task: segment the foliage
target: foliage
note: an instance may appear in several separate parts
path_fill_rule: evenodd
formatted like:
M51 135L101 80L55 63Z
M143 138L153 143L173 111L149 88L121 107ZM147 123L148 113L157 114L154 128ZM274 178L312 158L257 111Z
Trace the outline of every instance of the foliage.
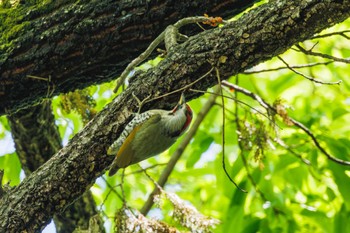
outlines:
M224 91L225 99L224 105L217 98L217 103L206 116L195 136L179 161L164 188L167 197L174 204L169 193L173 192L196 207L202 214L221 220L212 232L349 232L350 208L350 167L330 161L315 145L309 136L294 124L291 119L298 121L308 128L328 153L339 159L349 160L350 148L350 68L348 64L301 53L295 47L280 56L283 60L277 58L253 68L228 80L258 95L278 111L274 113L265 110L256 100L233 89ZM108 216L116 216L118 221L129 220L125 215L131 215L135 217L135 227L154 221L161 227L183 229L168 213L174 211L174 206L165 203L154 207L150 212L147 219L143 216L137 218L125 206L125 202L133 209L141 209L154 186L153 181L136 165L126 169L125 174L99 179L91 189L110 230L114 228L114 219ZM110 91L115 87L113 82L88 88L81 93L74 93L64 97L56 97L53 102L56 119L64 144L80 130L90 117L90 113L101 110L115 95ZM349 32L322 38L317 38L304 42L303 47L338 57L349 57ZM18 185L20 165L14 151L0 154L0 167L5 169L4 183L11 181L11 185ZM179 142L168 151L159 156L143 161L141 165L153 179L157 179ZM326 82L343 81L338 85L322 85L306 79L287 68L283 61L292 66L307 64L316 64L294 69L308 76ZM225 146L225 161L229 176L249 193L236 189L225 174L222 165L222 151ZM189 102L195 113L201 110L210 94ZM0 135L3 144L8 145L8 141L4 141L10 130L4 117L1 117ZM345 30L350 27L349 20L321 34ZM222 143L222 106L225 106L225 144ZM276 71L262 71L277 67L284 67ZM154 218L166 223L158 223ZM91 96L95 104L91 105Z
M76 90L76 91L61 95L60 96L61 109L66 113L68 114L72 112L72 111L76 111L81 117L84 124L85 124L90 120L96 115L96 111L94 108L96 104L94 99L93 99L89 93L89 89L85 89L83 90Z

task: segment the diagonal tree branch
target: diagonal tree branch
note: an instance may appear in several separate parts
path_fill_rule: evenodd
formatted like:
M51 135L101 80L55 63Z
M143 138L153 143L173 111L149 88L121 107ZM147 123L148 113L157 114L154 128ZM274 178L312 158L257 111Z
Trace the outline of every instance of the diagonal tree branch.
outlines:
M191 83L214 66L219 69L222 79L226 79L231 76L283 52L293 45L310 37L324 29L342 21L350 16L349 0L329 0L321 2L317 0L296 0L294 1L274 1L258 7L244 15L238 20L219 28L206 31L192 37L186 42L175 47L161 63L156 67L138 75L126 90L109 104L91 121L86 125L84 129L73 137L68 145L62 149L46 163L3 197L0 204L0 211L2 215L0 222L0 231L4 229L20 232L21 230L34 231L42 229L49 220L52 215L60 211L91 186L96 178L102 174L113 158L106 156L106 151L109 145L118 137L126 123L130 120L132 112L137 110L137 105L131 96L133 91L141 100L150 94L154 97L180 88ZM145 104L144 109L169 107L174 104L179 97L180 93L172 96ZM193 88L202 90L217 84L215 74L209 74L206 78L195 84ZM194 98L196 94L189 93L189 99Z
M11 127L11 132L15 142L16 152L19 157L22 167L25 172L26 176L28 176L37 169L61 148L61 139L56 124L55 126L54 115L52 114L51 101L48 100L38 105L23 109L15 114L7 116ZM75 228L88 229L89 227L89 222L90 218L98 214L91 192L88 190L78 199L61 213L55 213L54 220L57 232L73 232ZM99 232L104 232L103 224L99 224L100 229Z

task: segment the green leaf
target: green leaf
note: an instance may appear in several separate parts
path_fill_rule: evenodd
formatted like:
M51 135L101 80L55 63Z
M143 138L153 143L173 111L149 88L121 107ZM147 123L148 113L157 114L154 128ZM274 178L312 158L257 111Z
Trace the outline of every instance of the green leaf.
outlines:
M258 232L259 230L260 225L261 221L260 219L256 218L254 219L253 219L248 223L246 223L244 229L243 228L242 233L247 233Z
M350 169L349 168L345 168L338 164L336 164L333 162L329 162L329 167L332 172L333 175L338 188L348 209L350 208L350 201L349 197L350 189L350 177L346 175L345 171L350 171Z
M3 156L0 156L0 169L3 169L4 171L4 176L2 182L2 184L5 184L9 182L11 186L13 186L18 185L20 181L19 177L21 169L21 165L17 155L16 153L10 153L12 154L7 154Z
M188 157L186 164L186 168L190 168L194 166L195 163L197 163L203 153L207 151L214 139L206 134L202 133L199 133L198 138L197 136L192 144L191 149L191 156Z
M333 232L335 233L340 232L350 232L350 214L348 210L347 209L346 205L342 204L341 208L334 217L334 228Z

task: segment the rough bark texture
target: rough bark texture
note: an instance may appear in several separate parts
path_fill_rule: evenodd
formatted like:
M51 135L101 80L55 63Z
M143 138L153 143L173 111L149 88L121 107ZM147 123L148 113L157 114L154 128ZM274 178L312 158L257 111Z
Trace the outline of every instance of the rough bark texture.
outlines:
M17 154L21 162L22 168L25 172L26 176L28 176L43 164L53 155L61 149L61 139L55 121L51 106L51 101L47 100L41 104L20 110L15 114L9 115L8 118L11 128L11 132L14 140ZM61 213L55 213L54 220L57 232L61 233L72 232L77 228L88 230L89 226L89 222L90 218L98 214L94 200L90 191L86 191L82 196ZM103 226L101 223L99 232L104 232Z
M169 25L184 17L205 14L226 17L234 15L252 5L256 0L211 0L195 1L181 0L177 1L167 0L148 1L140 0L124 0L118 1L102 0L82 1L55 1L46 6L27 8L20 8L12 11L6 19L0 19L0 25L4 23L0 39L0 82L0 115L6 112L11 112L44 98L64 92L115 79L130 61L149 45L149 43ZM28 77L28 75L36 76L41 78ZM198 32L199 27L195 27Z
M69 144L9 193L4 196L0 205L2 216L0 220L0 231L7 228L9 232L19 232L25 229L30 232L42 229L53 214L60 211L91 186L97 177L101 175L113 158L106 156L106 150L112 141L116 139L130 118L132 112L137 109L136 103L130 94L134 91L141 100L150 93L154 97L177 89L189 84L216 65L223 80L230 76L283 52L295 43L302 41L326 28L344 20L350 16L350 0L327 0L323 1L313 0L295 0L293 1L276 1L260 6L243 16L238 20L223 27L205 31L191 38L184 43L169 51L168 56L155 68L138 75L126 90L108 105L79 133L73 137ZM150 102L144 106L144 110L156 107L159 108L174 104L179 97L179 93L169 97ZM195 84L194 88L205 89L217 83L214 71ZM188 95L190 100L195 96Z

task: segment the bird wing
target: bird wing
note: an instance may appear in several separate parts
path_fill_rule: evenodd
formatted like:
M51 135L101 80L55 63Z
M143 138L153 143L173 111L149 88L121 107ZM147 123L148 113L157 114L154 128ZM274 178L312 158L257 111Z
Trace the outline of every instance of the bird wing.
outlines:
M121 135L111 146L108 150L107 154L112 155L116 154L116 156L112 163L110 167L109 175L112 176L117 172L119 168L124 168L131 164L132 164L135 155L131 144L135 137L135 136L145 122L147 121L148 124L153 124L157 122L161 119L161 115L155 111L150 110L150 111L140 114L140 116L134 118L125 128Z

